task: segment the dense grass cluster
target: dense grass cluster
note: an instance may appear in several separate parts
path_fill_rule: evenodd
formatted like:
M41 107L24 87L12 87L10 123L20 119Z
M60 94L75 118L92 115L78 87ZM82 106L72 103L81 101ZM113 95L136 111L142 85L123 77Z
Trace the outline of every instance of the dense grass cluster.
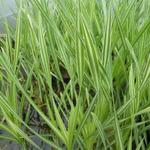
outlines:
M6 36L1 38L0 61L0 128L3 132L0 136L1 139L5 139L19 143L25 149L31 149L32 146L36 149L46 149L34 141L34 137L39 138L44 143L53 149L82 150L105 150L109 149L116 150L133 150L131 149L142 150L149 149L150 140L150 14L150 0L44 0L17 0L18 12L16 16L16 27L14 30L9 24L5 23L6 32Z

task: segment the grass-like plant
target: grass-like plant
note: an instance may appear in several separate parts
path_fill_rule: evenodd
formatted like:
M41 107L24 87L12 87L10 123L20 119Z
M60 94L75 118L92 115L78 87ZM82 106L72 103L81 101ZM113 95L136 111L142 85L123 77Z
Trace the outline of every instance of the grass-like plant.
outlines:
M5 132L0 134L0 138L19 143L23 149L30 149L33 147L36 149L46 149L34 141L35 137L37 138L52 149L83 150L105 150L109 149L120 150L133 150L131 149L142 150L149 149L150 139L150 72L150 1L148 0L49 0L17 0L18 12L16 16L16 28L12 29L10 25L6 22L6 37L1 39L0 62L0 129Z

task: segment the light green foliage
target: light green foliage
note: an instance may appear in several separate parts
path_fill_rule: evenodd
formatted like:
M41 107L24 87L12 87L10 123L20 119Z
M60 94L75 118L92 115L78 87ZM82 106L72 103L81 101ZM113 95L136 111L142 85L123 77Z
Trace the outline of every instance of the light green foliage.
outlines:
M54 149L66 149L71 150L75 149L88 150L110 149L119 150L130 149L144 150L149 148L150 116L150 39L150 0L46 0L16 0L18 8L18 15L16 15L16 27L14 30L6 21L6 36L0 39L0 130L5 131L0 135L0 139L5 139L19 143L25 149L29 149L33 146L36 150L45 148L38 144L32 139L35 137L39 138L43 143Z

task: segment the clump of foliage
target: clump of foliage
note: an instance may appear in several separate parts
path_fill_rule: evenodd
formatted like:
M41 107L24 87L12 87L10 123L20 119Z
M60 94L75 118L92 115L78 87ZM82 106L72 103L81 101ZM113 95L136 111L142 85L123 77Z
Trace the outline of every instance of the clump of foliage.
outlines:
M144 150L149 148L150 128L150 50L150 1L148 0L44 0L20 0L17 4L19 10L16 19L16 29L12 30L10 25L6 24L6 38L1 40L2 44L0 52L0 120L0 129L5 131L0 137L1 139L5 139L19 143L25 149L29 149L34 146L37 149L45 149L33 139L36 137L53 149L79 149L84 150L114 149L118 150L131 149Z

